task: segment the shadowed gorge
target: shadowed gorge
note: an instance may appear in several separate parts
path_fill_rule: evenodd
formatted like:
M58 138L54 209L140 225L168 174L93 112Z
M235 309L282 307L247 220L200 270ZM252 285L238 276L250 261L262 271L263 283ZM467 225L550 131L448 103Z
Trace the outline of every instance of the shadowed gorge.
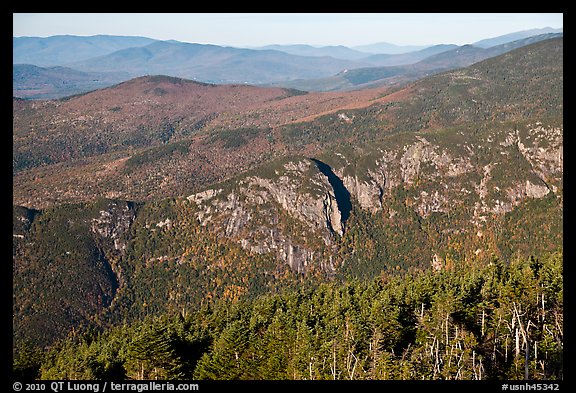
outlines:
M335 174L330 166L323 162L318 160L319 159L310 158L317 166L320 171L328 178L328 180L334 191L335 196L338 208L341 214L342 225L344 225L349 217L352 207L350 199L350 194L344 185L343 181Z

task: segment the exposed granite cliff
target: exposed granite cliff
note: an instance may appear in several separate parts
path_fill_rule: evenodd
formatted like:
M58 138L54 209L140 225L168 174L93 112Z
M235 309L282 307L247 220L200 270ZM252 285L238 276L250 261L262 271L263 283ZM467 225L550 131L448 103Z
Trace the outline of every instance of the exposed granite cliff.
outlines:
M334 191L327 178L309 159L301 159L287 162L270 176L248 176L240 180L226 193L221 189L209 189L186 198L198 206L197 218L204 225L213 224L222 235L236 240L245 248L258 253L274 252L295 271L305 272L308 265L315 260L315 251L308 246L319 238L325 247L331 247L335 236L343 234L342 216L338 206ZM327 266L328 270L334 266Z
M260 253L272 252L291 266L294 271L305 272L311 263L326 260L326 254L320 258L319 249L331 250L336 236L342 236L345 231L345 221L335 193L336 182L342 187L350 200L371 213L377 214L386 208L398 187L409 191L409 196L404 202L423 220L435 213L447 214L457 210L470 211L469 222L480 230L490 215L507 213L528 198L543 198L551 192L562 198L562 129L537 123L509 129L502 127L489 128L479 135L470 135L463 132L400 135L390 137L386 143L369 148L333 152L322 157L323 161L302 158L289 160L267 175L259 173L247 175L224 187L211 188L188 197L189 201L197 205L197 218L201 223L238 242L246 249ZM325 269L334 271L331 262Z

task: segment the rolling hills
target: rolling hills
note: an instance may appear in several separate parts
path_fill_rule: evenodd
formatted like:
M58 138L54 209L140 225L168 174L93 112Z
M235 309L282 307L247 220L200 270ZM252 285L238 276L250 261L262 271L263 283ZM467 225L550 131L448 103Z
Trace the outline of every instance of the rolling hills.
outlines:
M290 149L279 137L279 126L326 115L341 109L353 109L386 99L384 89L353 93L304 94L300 91L278 88L263 88L240 85L210 85L176 78L156 76L138 78L106 89L57 101L14 101L14 188L16 203L39 207L58 202L82 200L98 195L138 200L190 191L208 182L227 177ZM96 177L85 177L85 172L96 173Z
M318 283L386 279L409 272L449 272L456 267L513 265L516 259L547 258L563 246L563 37L533 43L464 68L430 76L394 90L382 88L353 92L309 93L281 88L211 85L165 76L142 77L102 90L56 101L13 101L14 192L13 245L14 286L13 324L17 341L42 346L86 328L101 330L167 313L184 315L224 302L237 303L266 294L318 288ZM429 313L451 321L467 321L461 314ZM400 308L412 315L425 308L418 299L416 307ZM405 348L388 356L399 361ZM474 342L490 342L479 333ZM423 344L414 337L402 343ZM202 360L207 368L215 357ZM257 316L249 322L259 327ZM308 329L319 329L312 321Z

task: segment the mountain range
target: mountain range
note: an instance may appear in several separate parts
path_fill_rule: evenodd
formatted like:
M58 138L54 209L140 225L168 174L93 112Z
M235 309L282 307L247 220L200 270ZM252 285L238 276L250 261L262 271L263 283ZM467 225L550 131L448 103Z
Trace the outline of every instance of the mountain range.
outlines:
M45 343L64 335L73 326L108 323L208 301L207 297L236 299L292 283L296 277L373 277L383 271L439 267L465 260L487 261L494 255L507 261L516 255L545 254L562 245L563 169L562 37L531 44L462 69L425 78L396 91L369 90L352 93L311 93L275 88L210 85L168 77L143 77L113 87L59 101L14 101L14 252L15 282L14 325L18 337ZM155 296L146 295L151 277L166 277L162 282L181 283L175 288L157 284ZM58 281L58 291L41 292Z
M437 45L402 54L370 54L358 60L296 55L268 49L245 49L161 41L119 48L98 44L105 50L96 57L59 65L14 64L13 78L35 98L89 88L91 83L96 90L54 99L13 99L13 367L19 379L331 379L520 379L526 371L535 379L562 379L563 327L562 276L563 218L563 34L543 33L488 47ZM315 79L285 80L281 86L246 85L244 77L272 81L280 75ZM197 80L170 75L139 75L157 70L206 76ZM412 64L355 67L368 59Z
M359 74L394 75L393 80L407 81L431 73L467 65L502 52L486 50L474 58L470 57L470 61L450 64L451 54L447 56L440 68L432 66L429 57L458 48L454 45L436 45L428 47L412 47L410 52L400 53L392 50L385 54L366 53L342 46L313 47L308 45L275 45L254 49L248 49L186 43L172 40L160 41L142 37L104 36L81 37L75 36L54 36L45 38L13 37L13 96L23 98L56 98L102 88L135 77L147 75L166 75L211 83L242 83L262 85L277 85L309 91L316 90L321 91L354 87L359 83L340 80L341 72L360 69ZM525 38L554 29L544 29L516 33L480 42L484 48L496 43L503 45L520 37ZM413 67L376 70L366 70L367 67L408 66L420 62L424 63ZM388 77L381 83L390 83Z
M131 36L117 36L107 35L85 36L59 35L44 38L38 37L13 37L13 64L30 64L43 67L61 66L72 62L79 61L111 53L115 51L133 47L139 47L148 45L156 41L150 38Z
M490 58L520 47L536 42L562 36L562 33L549 33L530 37L487 48L481 48L470 45L466 45L453 48L449 46L437 46L404 55L396 55L396 58L400 56L409 56L412 60L405 65L395 66L357 68L351 70L347 69L333 76L314 80L298 80L281 83L282 86L300 89L320 91L346 90L404 83L441 72L463 67L470 65L485 59ZM421 56L422 52L430 53L430 56ZM421 61L416 61L422 57Z
M213 83L264 83L272 81L291 79L302 75L309 78L318 77L333 74L344 68L353 67L355 63L351 61L324 57L307 57L291 55L283 52L268 50L252 50L218 46L182 43L156 42L143 47L123 49L110 54L79 62L69 64L70 67L83 71L113 71L120 68L134 76L162 74Z
M327 56L340 59L353 60L359 60L370 55L370 53L368 53L352 49L341 45L339 46L327 46L319 47L303 44L297 44L293 45L270 45L254 48L252 49L265 50L274 50L300 56L307 56L320 57Z

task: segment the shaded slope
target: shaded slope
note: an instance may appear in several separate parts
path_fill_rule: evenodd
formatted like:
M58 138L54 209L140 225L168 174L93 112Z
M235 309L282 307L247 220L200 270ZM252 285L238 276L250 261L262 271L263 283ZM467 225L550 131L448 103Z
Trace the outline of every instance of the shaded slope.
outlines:
M330 166L323 162L314 158L310 158L317 166L320 171L327 177L329 182L333 189L336 200L341 216L342 225L344 226L350 215L352 208L350 193L349 192L340 178L335 174Z
M114 259L120 251L132 218L131 204L123 202L111 202L101 201L90 206L84 205L66 206L33 213L14 206L15 221L31 220L27 230L14 230L14 246L13 283L14 287L13 322L16 340L28 339L36 345L43 346L50 343L57 337L65 337L69 332L92 322L94 317L110 306L123 279L120 272L114 270Z

